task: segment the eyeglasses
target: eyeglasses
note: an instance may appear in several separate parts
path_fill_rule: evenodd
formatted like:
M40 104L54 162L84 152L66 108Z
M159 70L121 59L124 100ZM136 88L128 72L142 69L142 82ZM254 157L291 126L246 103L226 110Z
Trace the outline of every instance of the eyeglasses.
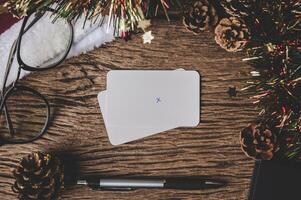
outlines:
M34 89L20 84L18 81L20 79L21 73L25 73L31 71L43 71L58 66L66 57L71 49L73 38L73 28L71 22L64 19L57 18L53 24L55 11L50 8L42 12L30 14L24 18L18 37L14 42L11 48L6 68L1 92L0 93L0 144L22 144L31 142L41 137L45 133L50 122L50 105L46 98L40 93ZM13 62L16 58L18 65L17 70L13 66ZM46 60L40 65L37 60ZM48 32L45 34L46 24ZM55 44L51 43L55 40ZM50 53L52 58L49 58Z

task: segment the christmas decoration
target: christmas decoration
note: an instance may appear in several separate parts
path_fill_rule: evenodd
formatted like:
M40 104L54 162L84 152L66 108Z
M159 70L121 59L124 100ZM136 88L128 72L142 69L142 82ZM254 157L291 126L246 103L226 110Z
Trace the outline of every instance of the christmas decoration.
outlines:
M215 39L218 44L223 48L230 52L234 52L242 50L245 46L250 38L250 33L248 28L244 22L235 17L232 17L228 18L224 18L220 21L215 30Z
M147 31L149 32L144 33L142 37L143 38L143 42L144 44L148 43L151 44L151 42L154 38L154 37L151 32L152 31Z
M143 0L135 1L137 0L96 0L98 1L82 0L77 1L69 0L64 1L62 0L54 0L42 1L28 0L25 2L22 0L8 0L4 5L4 7L17 17L21 18L32 12L41 12L47 7L52 7L56 12L56 16L53 18L55 19L59 17L64 18L70 20L76 20L82 16L86 19L94 22L99 21L101 22L102 16L109 15L109 26L112 22L115 27L115 32L122 38L127 38L131 32L136 31L139 21L144 20L145 18L145 13L149 13L152 7L155 5L157 14L159 4L161 5L167 18L169 19L167 10L171 4L176 4L180 6L180 1L176 0L159 0L161 1L153 0L149 1Z
M206 0L198 0L193 3L193 4L188 6L187 10L184 12L183 23L187 29L191 31L196 34L198 34L204 31L214 28L218 21L218 17L215 8Z
M227 94L228 92L229 97L236 97L237 95L237 88L234 86L230 86L228 89Z
M51 7L55 9L61 17L65 18L70 20L75 19L84 14L87 18L92 18L100 15L108 5L109 1L107 0L100 0L94 1L86 0L74 1L70 0L66 1L60 0L52 0L42 1L26 0L28 1L20 0L8 0L4 5L7 9L17 17L21 18L32 12L40 11L47 7Z
M145 33L146 31L146 30L150 25L151 27L151 23L150 20L141 20L140 22L139 20L138 27L138 28L142 29Z
M228 14L232 16L243 17L249 16L252 12L252 6L253 8L256 4L256 0L221 0L221 4L222 6Z
M275 138L278 138L280 152L277 159L281 159L286 158L291 159L300 157L301 149L301 142L300 137L301 131L300 127L301 117L301 100L300 96L301 92L301 26L300 14L301 2L294 0L285 1L283 0L278 0L271 2L267 1L253 12L262 14L248 19L248 25L252 30L253 34L248 43L248 47L246 48L247 56L244 60L254 67L251 80L248 81L248 86L242 89L257 93L251 98L260 110L257 121L270 127ZM262 157L264 160L268 157Z
M181 1L182 0L142 0L141 3L141 7L144 8L146 17L149 18L164 15L169 22L170 20L169 13L176 15L181 13L182 6Z
M19 199L44 200L52 200L57 199L61 191L64 184L64 177L63 168L61 164L59 159L52 155L46 153L36 152L38 153L33 153L25 157L21 160L19 164L14 171L13 174L16 180L12 190L19 194Z
M0 5L0 15L7 12L7 9L2 5Z
M273 158L275 152L279 150L277 142L277 138L275 134L272 133L269 129L262 125L250 124L250 125L242 130L240 139L242 150L250 157L258 159L262 159L269 160Z

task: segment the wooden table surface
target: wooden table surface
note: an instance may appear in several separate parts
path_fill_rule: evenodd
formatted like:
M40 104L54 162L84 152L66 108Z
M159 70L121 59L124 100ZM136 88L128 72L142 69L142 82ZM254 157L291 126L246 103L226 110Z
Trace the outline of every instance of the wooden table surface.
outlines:
M225 188L196 191L162 190L140 190L124 192L92 191L84 187L74 186L66 188L62 195L62 199L111 199L129 199L133 200L152 199L194 199L221 200L236 199L241 200L247 198L254 162L245 156L240 149L239 142L239 131L255 117L257 112L246 94L238 93L237 97L230 97L227 93L228 87L234 85L239 89L243 87L249 75L250 67L240 61L243 54L227 53L215 44L213 33L206 33L196 36L186 31L180 21L169 23L161 19L153 22L152 30L155 38L151 44L142 44L141 35L136 35L129 41L117 40L93 51L65 61L61 66L50 70L31 74L22 81L25 85L35 88L47 97L51 103L53 117L51 125L46 134L40 139L31 144L19 145L4 145L0 147L0 199L5 200L11 200L17 197L10 189L14 181L11 173L19 159L23 156L34 151L40 151L54 152L65 159L67 174L84 175L93 173L102 174L106 176L201 176L226 179L229 183ZM176 69L183 68L187 70L198 70L202 77L201 106L201 122L197 128L179 128L124 145L118 146L113 146L109 143L106 133L103 120L96 97L99 92L106 89L106 75L109 69Z

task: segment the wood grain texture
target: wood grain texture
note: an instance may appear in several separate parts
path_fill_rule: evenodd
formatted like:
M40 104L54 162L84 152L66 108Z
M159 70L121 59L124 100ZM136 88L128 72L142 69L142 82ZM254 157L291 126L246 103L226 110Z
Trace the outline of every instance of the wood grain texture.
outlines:
M54 152L65 159L67 174L85 175L95 173L111 176L195 176L217 177L225 179L230 183L226 188L197 191L155 190L139 190L128 192L91 191L87 188L74 186L66 189L62 195L62 199L88 200L107 199L129 199L133 200L152 199L176 199L239 200L247 198L248 191L254 162L246 157L240 150L239 141L239 131L255 117L257 113L250 101L247 94L238 93L237 97L230 98L227 92L229 86L234 85L238 88L242 88L247 80L250 68L241 61L242 55L228 53L217 46L211 33L205 33L199 36L195 36L185 31L180 22L169 23L157 19L152 27L155 38L151 44L144 45L139 34L127 42L120 40L108 44L91 52L68 60L59 67L43 72L34 73L24 79L23 83L36 89L46 96L51 103L53 117L51 125L44 137L31 144L21 145L3 145L0 149L0 197L4 200L16 199L16 195L11 191L11 186L14 181L11 174L19 158L30 152L39 150ZM201 106L201 122L197 128L179 128L128 144L114 147L109 143L96 97L98 93L106 88L106 74L109 69L176 69L183 68L187 70L198 70L202 77Z

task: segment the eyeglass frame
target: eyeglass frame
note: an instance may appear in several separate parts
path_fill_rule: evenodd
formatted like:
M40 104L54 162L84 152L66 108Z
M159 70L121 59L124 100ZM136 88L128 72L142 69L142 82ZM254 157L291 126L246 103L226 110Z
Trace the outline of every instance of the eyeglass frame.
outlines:
M49 66L41 68L37 67L32 67L23 62L20 53L20 48L22 40L23 35L37 22L42 18L47 11L55 14L56 12L54 9L48 8L43 11L38 13L33 12L28 14L23 20L21 28L19 34L17 38L12 45L9 56L6 68L3 84L2 91L0 91L0 116L4 110L8 130L11 136L14 132L8 110L6 106L6 101L14 92L21 91L25 91L29 92L43 100L46 106L46 117L44 125L41 131L36 135L30 139L22 141L16 141L8 140L0 136L0 145L7 144L24 144L32 142L40 138L46 131L49 125L51 113L50 109L50 105L47 99L40 93L34 89L26 86L17 85L20 78L21 70L30 71L42 71L56 67L64 61L71 49L74 35L73 25L70 20L66 20L70 30L70 39L68 47L62 57L58 62L49 65ZM15 80L11 86L5 87L16 53L17 53L18 71L17 76ZM31 23L26 27L28 20L33 14L37 14Z

